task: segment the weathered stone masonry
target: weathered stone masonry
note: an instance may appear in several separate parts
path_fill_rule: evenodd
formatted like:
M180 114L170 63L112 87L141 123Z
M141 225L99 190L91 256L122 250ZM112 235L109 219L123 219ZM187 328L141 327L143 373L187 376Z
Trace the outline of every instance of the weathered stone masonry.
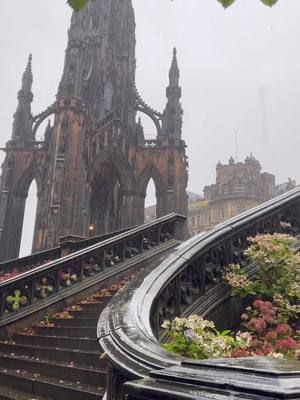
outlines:
M134 11L130 0L90 0L84 10L73 15L69 32L63 75L59 86L56 102L35 117L31 114L32 91L31 55L22 79L22 87L18 94L18 106L14 117L12 137L5 147L6 157L2 168L0 202L0 259L4 260L17 257L19 252L25 204L31 182L35 179L38 187L38 201L33 246L33 252L56 246L59 237L70 234L88 237L90 225L94 227L93 234L100 234L113 230L142 223L144 219L144 203L148 182L152 177L156 186L158 217L173 211L186 215L187 209L186 187L187 183L187 161L185 153L185 142L181 139L182 111L180 101L179 72L176 53L174 49L167 90L167 104L162 114L149 107L138 94L135 84L135 26ZM139 110L153 120L157 130L157 140L145 140L143 128L136 115ZM36 133L41 123L51 115L55 115L53 126L48 123L42 143L36 140Z

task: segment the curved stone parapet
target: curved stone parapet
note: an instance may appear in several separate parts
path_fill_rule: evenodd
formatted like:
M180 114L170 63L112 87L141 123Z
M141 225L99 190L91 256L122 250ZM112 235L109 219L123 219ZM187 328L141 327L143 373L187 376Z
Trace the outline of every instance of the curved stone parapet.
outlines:
M211 398L222 399L226 397L250 399L270 397L274 398L300 398L300 365L286 360L270 360L264 358L193 361L185 359L162 348L159 343L159 337L162 333L160 326L164 319L172 319L177 316L185 316L197 313L205 316L210 315L230 296L228 290L221 282L223 267L230 263L239 263L254 274L256 266L247 264L244 254L249 236L278 232L296 235L300 234L300 186L293 190L244 213L192 238L181 245L153 271L143 271L129 286L118 293L100 316L98 327L98 335L109 360L107 395L108 400L130 399L202 399ZM253 386L253 376L257 377L257 385ZM225 318L234 318L229 311Z

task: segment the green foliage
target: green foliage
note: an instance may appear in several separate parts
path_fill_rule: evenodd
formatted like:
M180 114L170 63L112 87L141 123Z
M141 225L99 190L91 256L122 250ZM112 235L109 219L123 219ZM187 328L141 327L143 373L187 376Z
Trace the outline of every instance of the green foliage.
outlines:
M264 4L271 7L276 4L278 0L261 0Z
M274 233L276 234L259 235L254 238L249 238L251 245L245 252L251 263L255 263L259 266L259 270L254 279L250 280L246 272L238 265L230 265L227 269L224 275L225 280L231 288L232 295L237 295L243 297L250 295L256 295L259 299L272 301L276 305L282 319L284 320L295 319L300 312L300 307L299 303L300 297L300 255L292 250L291 245L295 243L295 239L289 235Z
M84 8L87 3L88 0L67 0L68 3L73 10L77 12ZM232 5L235 1L236 0L217 0L224 6L222 7L226 8ZM270 7L276 4L278 0L260 0L262 3Z
M232 5L235 1L236 0L217 0L224 6L222 7L226 8Z
M300 360L300 336L298 331L300 310L300 255L293 250L291 246L295 243L295 239L288 235L275 233L275 234L259 235L253 238L247 238L252 243L245 253L252 264L256 264L260 268L252 281L240 265L229 265L223 277L231 289L232 295L243 297L250 295L256 297L251 306L247 307L241 318L243 331L246 327L247 332L238 332L234 337L229 330L221 332L216 330L213 322L194 315L187 318L176 318L171 322L166 320L162 326L167 329L169 343L163 345L165 349L190 358L198 359L232 357L265 356Z
M70 6L74 11L78 12L82 9L84 8L87 3L87 0L67 0L67 1Z
M224 6L222 7L226 8L232 5L235 1L236 0L217 0ZM278 0L260 0L262 3L266 5L271 7L272 6L276 4Z
M251 339L251 335L247 333L238 333L235 337L231 336L231 330L225 330L221 332L216 330L213 322L211 321L205 320L198 316L193 315L187 318L176 318L171 322L167 321L166 320L162 326L168 330L168 334L170 338L170 342L162 346L169 351L174 352L183 356L195 359L204 359L211 358L230 357L232 352L237 349L246 349L250 343Z

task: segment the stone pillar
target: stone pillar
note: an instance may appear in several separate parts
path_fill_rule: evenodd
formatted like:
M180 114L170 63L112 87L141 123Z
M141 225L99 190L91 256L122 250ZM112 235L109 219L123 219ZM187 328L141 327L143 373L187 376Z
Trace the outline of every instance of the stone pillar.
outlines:
M26 199L25 197L16 197L11 194L8 198L9 206L6 212L5 225L2 231L2 239L0 251L0 260L7 260L11 259L18 258L21 239Z

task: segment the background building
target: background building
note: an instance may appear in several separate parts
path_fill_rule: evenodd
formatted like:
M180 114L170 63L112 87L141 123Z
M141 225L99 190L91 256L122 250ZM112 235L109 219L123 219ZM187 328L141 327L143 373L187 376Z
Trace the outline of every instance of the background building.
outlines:
M285 192L296 186L296 182L290 179L285 183L276 186L275 181L275 176L265 172L261 173L261 164L251 154L242 162L237 162L231 157L228 164L223 165L219 161L216 167L216 183L204 187L204 197L189 203L188 210L188 217L189 233L191 236L209 229L223 221L239 214L269 199Z

